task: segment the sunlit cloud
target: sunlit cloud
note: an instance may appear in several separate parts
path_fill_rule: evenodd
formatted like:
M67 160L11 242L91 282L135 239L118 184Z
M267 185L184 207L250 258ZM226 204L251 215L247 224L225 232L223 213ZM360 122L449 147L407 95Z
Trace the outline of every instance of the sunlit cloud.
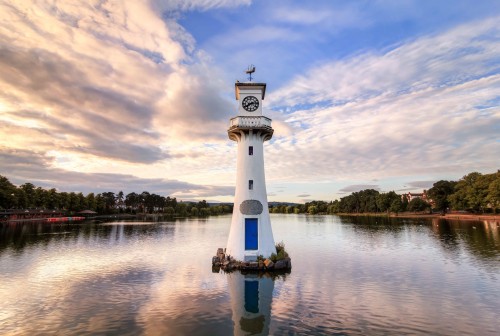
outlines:
M415 3L377 3L366 7L338 2L288 5L242 1L126 1L53 3L0 1L0 135L0 173L16 183L32 182L37 185L75 191L120 190L162 192L189 198L219 198L230 201L235 182L236 145L227 138L227 122L237 109L232 92L234 79L243 77L242 68L251 62L260 62L256 79L269 82L263 111L273 119L274 138L265 144L266 177L271 185L306 184L297 190L271 191L270 198L295 200L299 194L330 199L339 190L354 185L370 185L375 178L381 191L389 188L386 184L392 178L407 184L390 188L425 188L405 181L430 181L445 176L451 180L472 171L492 172L498 168L500 79L497 68L499 31L496 17L478 19L443 30L416 34L392 44L347 51L336 51L332 36L348 39L350 32L375 29L383 22L397 22L396 11L409 21L423 16L415 12ZM206 36L195 35L184 19L190 16L206 18L213 14L212 26L197 23Z
M494 153L498 152L498 126L500 122L500 110L494 103L500 94L500 76L496 74L493 59L500 57L491 39L500 37L494 21L487 21L482 23L460 27L438 36L422 38L380 55L367 54L325 65L298 77L268 96L272 106L296 106L311 105L309 109L302 107L281 117L293 129L292 136L277 140L269 148L271 160L282 161L279 165L270 167L271 177L285 180L300 177L305 180L362 179L429 173L438 171L456 174L466 166L481 170L494 169L499 163ZM315 104L326 101L329 105L319 107Z

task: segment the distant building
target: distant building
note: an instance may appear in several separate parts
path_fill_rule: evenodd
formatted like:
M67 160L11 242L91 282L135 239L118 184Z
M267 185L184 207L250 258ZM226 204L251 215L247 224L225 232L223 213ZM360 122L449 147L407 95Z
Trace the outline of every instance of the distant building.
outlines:
M424 190L423 193L416 193L408 192L407 194L403 194L401 195L402 199L406 198L408 202L416 198L419 198L423 200L432 205L433 203L433 201L429 198L426 190Z

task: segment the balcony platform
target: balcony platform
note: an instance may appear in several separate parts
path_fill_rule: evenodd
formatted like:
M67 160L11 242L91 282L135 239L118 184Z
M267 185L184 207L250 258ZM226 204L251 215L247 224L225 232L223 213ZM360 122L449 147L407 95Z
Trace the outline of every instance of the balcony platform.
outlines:
M271 125L272 120L264 116L238 116L230 119L230 125L228 131L228 135L230 139L234 140L234 134L238 134L243 131L243 132L247 132L251 130L259 132L265 136L265 140L269 140L272 137L274 130Z

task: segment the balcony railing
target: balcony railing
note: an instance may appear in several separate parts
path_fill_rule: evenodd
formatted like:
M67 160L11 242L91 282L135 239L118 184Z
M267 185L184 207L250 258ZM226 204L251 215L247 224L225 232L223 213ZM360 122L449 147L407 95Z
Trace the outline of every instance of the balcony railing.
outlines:
M238 116L230 119L230 129L235 128L272 128L271 123L272 119L262 116Z

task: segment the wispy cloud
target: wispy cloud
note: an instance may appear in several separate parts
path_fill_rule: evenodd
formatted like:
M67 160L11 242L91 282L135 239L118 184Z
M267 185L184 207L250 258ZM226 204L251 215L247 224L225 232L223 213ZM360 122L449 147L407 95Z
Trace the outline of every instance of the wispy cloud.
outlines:
M192 196L205 197L229 196L234 194L234 187L211 185L199 185L173 179L155 178L140 178L136 176L109 172L105 173L84 173L55 168L51 167L54 157L27 150L9 150L1 147L0 154L1 170L13 173L12 182L19 185L26 182L37 181L37 186L52 188L59 185L60 181L64 181L64 185L59 187L60 191L101 192L110 191L117 192L121 190L127 193L145 191L182 198Z
M498 50L494 42L499 40L500 32L496 24L496 18L459 27L440 35L422 38L402 45L385 53L368 53L328 63L312 69L290 81L290 84L282 87L270 97L271 104L292 106L300 104L313 104L327 101L336 104L343 104L383 95L401 95L429 88L452 86L496 73L497 67L495 60L498 56Z
M338 52L336 43L350 40L348 32L375 29L380 19L394 21L424 16L415 2L393 3L380 2L365 6L327 1L310 4L239 1L109 1L96 3L33 1L16 2L0 0L0 152L0 173L19 183L30 181L40 185L87 190L148 189L192 198L220 195L229 199L235 179L236 147L226 136L227 121L235 111L232 82L249 62L257 62L259 79L269 82L264 112L274 119L275 137L266 144L266 174L269 182L289 187L291 182L307 184L308 188L275 190L270 194L282 197L316 197L317 190L327 190L335 180L348 185L341 192L375 179L380 187L393 176L403 181L430 181L436 174L460 176L470 171L494 171L498 166L500 112L498 105L500 86L497 18L483 19L447 30L415 35L392 44ZM204 16L215 12L220 24L200 43L181 22L184 15Z
M498 126L500 122L500 109L488 102L495 101L500 95L500 76L494 60L500 58L499 52L492 41L498 41L500 36L495 20L490 20L459 27L440 35L420 38L379 55L371 53L329 63L299 76L269 95L270 102L274 108L286 113L280 117L292 128L292 137L277 138L269 149L271 161L284 161L271 167L271 178L330 181L336 179L368 179L441 172L456 174L463 171L464 167L474 167L480 170L493 170L498 164ZM317 165L319 157L322 163Z
M351 185L341 188L339 191L340 194L351 193L356 192L367 189L373 189L379 191L380 191L380 189L378 185L368 184L360 184L356 185Z

